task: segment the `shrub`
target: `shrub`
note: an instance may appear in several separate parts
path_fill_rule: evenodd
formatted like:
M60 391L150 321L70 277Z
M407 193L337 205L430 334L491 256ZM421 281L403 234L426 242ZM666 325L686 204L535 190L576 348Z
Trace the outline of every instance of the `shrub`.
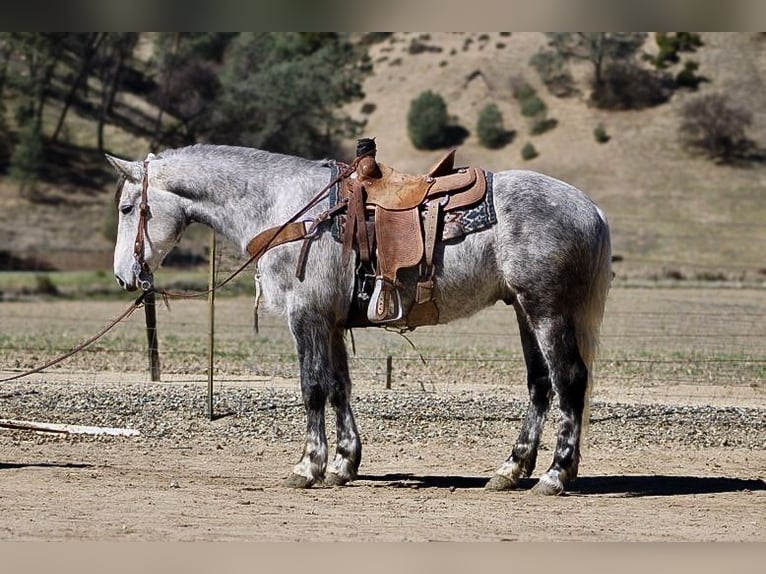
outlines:
M446 102L440 95L430 90L423 92L411 102L407 118L408 135L414 146L418 149L428 150L441 148L447 144L449 119Z
M514 91L514 95L519 103L522 115L532 118L546 114L547 107L543 100L538 96L536 91L532 86L523 81Z
M444 50L439 46L434 46L428 45L416 39L413 39L410 44L408 48L408 54L415 55L427 52L433 52L438 53Z
M564 64L565 60L558 52L542 50L531 57L529 64L536 69L541 79L548 89L554 96L561 97L569 97L577 92L572 75L567 69Z
M558 124L558 120L554 118L546 118L538 118L533 121L530 130L530 135L539 135L551 130L555 128Z
M699 67L699 63L689 60L684 63L684 68L676 75L675 80L678 87L688 88L692 90L696 90L700 83L710 81L703 76L698 76L696 73Z
M703 42L698 34L687 32L678 32L674 34L662 32L656 32L655 38L659 51L653 62L657 68L665 68L670 64L679 62L679 57L678 52L694 52L696 48L702 46Z
M533 144L531 142L527 142L521 149L521 154L522 158L526 161L533 159L539 155Z
M547 108L546 104L535 94L533 96L524 99L520 101L521 113L526 117L535 117L543 114L546 112Z
M746 137L746 130L752 123L752 114L747 110L733 106L724 94L708 94L689 101L681 109L681 123L679 129L683 145L688 148L700 150L710 158L722 161L730 161L739 157L745 157L753 147L753 142Z
M35 294L55 296L61 295L58 288L48 274L39 274L35 276L35 288L31 291Z
M551 119L547 118L547 107L545 103L538 95L535 89L525 81L520 79L512 80L512 87L514 95L519 104L521 113L530 120L530 133L533 135L538 135L556 127L558 123L556 119Z
M535 95L536 93L535 89L527 82L520 78L515 78L511 80L513 94L516 99L520 101L531 97Z
M604 109L640 109L657 105L665 102L670 98L672 80L665 74L659 75L643 68L633 61L613 62L605 68L602 83L594 83L591 98L596 107Z
M477 123L477 133L480 143L484 146L491 149L497 149L502 147L510 141L512 134L505 129L502 114L496 104L490 103L485 106L480 112Z
M593 131L594 139L599 143L604 143L608 142L611 138L607 133L603 125L604 124L599 123Z

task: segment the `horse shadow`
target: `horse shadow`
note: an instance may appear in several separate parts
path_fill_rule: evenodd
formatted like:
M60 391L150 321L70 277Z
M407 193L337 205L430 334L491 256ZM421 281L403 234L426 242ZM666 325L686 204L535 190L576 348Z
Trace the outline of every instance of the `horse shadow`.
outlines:
M606 475L580 477L567 488L568 495L604 495L628 497L657 496L673 496L766 490L766 481L759 479L748 479L720 477L679 476L657 475ZM478 489L482 489L488 481L488 477L468 476L417 475L412 473L390 473L379 475L360 475L357 480L373 482L373 486L396 488ZM518 490L530 490L534 485L537 479L527 478L520 481Z

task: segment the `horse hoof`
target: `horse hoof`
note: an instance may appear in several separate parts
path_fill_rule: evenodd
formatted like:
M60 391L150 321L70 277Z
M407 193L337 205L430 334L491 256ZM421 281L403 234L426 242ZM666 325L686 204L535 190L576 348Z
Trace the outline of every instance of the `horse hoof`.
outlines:
M485 490L497 491L512 490L516 488L517 484L516 482L503 475L495 474L490 479L485 486Z
M333 487L336 486L342 486L348 483L352 479L341 476L339 473L333 472L328 472L325 477L324 482L325 485Z
M311 479L304 476L293 473L291 473L284 481L285 486L292 488L301 489L307 489L311 487L316 481L315 479Z
M550 478L548 475L543 475L531 490L535 494L549 496L553 496L564 495L564 488L562 484L559 480Z

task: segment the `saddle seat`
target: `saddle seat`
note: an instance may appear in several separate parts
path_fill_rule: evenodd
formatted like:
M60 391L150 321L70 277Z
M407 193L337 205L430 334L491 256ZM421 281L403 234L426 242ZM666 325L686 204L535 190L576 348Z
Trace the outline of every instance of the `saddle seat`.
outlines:
M475 168L454 168L454 158L457 151L453 149L431 167L425 175L412 175L397 171L387 165L376 162L372 156L363 157L357 168L356 179L364 186L366 207L376 206L395 211L409 210L422 205L428 200L442 196L449 196L449 200L444 203L445 210L455 209L477 202L483 195L481 181L477 186L478 172Z

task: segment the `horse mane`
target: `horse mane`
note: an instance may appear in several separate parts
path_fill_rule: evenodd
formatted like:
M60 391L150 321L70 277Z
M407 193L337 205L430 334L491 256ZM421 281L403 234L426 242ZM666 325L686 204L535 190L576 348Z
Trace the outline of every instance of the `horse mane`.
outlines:
M186 147L165 149L157 155L157 159L174 160L180 163L182 174L167 179L167 190L190 199L200 199L211 189L219 189L223 187L220 174L227 173L233 180L239 178L249 180L268 169L271 174L275 167L281 168L284 173L298 173L317 166L327 167L332 160L314 160L248 147L198 143ZM196 178L185 177L189 171L197 169L202 165L211 162L216 163L216 169L202 169ZM225 164L230 164L231 169L220 169ZM194 185L189 184L193 181Z

